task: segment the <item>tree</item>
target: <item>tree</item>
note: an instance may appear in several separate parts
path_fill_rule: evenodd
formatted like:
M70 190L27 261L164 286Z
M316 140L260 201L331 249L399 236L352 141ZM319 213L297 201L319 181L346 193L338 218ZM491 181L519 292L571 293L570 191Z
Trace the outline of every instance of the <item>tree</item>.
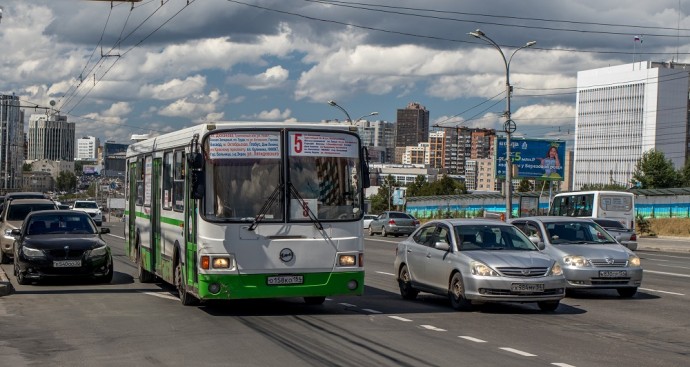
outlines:
M370 197L371 203L371 209L372 213L380 213L389 209L393 210L393 205L391 201L394 187L399 186L393 176L389 174L380 184L378 192Z
M428 183L424 175L420 175L416 176L415 181L407 186L407 188L406 195L411 197L420 196L424 196L420 194L426 185L427 187Z
M454 179L444 174L440 179L432 183L431 184L431 195L453 195L466 194L467 190L465 184Z
M59 191L72 191L76 189L77 181L77 177L73 172L69 171L61 171L58 176L56 183L56 189Z
M635 170L632 177L632 183L640 187L645 189L678 187L681 183L681 175L674 167L670 159L666 159L662 152L652 149L643 154L636 164Z
M613 191L626 191L627 187L621 184L611 183L607 184L603 184L599 183L600 184L586 184L582 186L580 190L583 191L606 190Z
M523 178L520 182L518 187L517 190L519 192L528 192L533 191L533 186L529 179Z

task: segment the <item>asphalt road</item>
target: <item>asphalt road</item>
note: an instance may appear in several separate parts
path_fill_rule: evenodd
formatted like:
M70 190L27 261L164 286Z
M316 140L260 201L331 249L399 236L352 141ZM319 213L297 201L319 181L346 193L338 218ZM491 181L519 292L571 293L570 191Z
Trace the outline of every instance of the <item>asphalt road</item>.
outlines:
M2 265L16 289L15 293L0 299L0 364L10 366L44 365L61 366L460 366L675 366L690 365L690 323L687 318L690 293L690 253L639 250L645 272L642 288L633 299L619 299L615 291L581 292L564 300L555 313L543 313L533 304L488 305L471 312L454 312L444 297L421 294L417 301L404 301L399 296L392 267L395 244L400 238L367 237L365 254L366 288L364 296L329 299L323 306L309 306L297 299L219 302L196 307L181 306L172 287L161 284L141 284L134 278L135 268L123 254L122 223L105 223L113 228L113 235L106 237L115 255L115 278L109 285L64 282L23 286L17 285L9 265Z

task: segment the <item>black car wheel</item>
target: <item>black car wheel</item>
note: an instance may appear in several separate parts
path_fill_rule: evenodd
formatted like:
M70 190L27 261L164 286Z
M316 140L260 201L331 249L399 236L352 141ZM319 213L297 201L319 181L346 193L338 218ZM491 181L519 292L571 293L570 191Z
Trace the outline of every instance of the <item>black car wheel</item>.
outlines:
M111 283L113 278L114 272L112 261L108 268L108 272L106 276L104 276L101 280L102 283L107 284Z
M183 305L188 306L197 305L199 302L199 300L187 291L186 281L184 279L182 266L182 262L177 262L175 269L176 269L175 276L175 281L178 292L179 299Z
M405 264L401 269L398 276L398 281L400 292L402 298L408 300L412 300L416 298L419 293L419 291L413 288L411 284L409 271L407 266Z
M461 273L455 273L450 281L449 288L448 292L451 305L455 310L463 311L467 311L471 309L472 305L471 301L465 298L464 289L464 285Z
M538 302L538 307L543 311L547 312L551 312L555 311L558 307L560 303L560 301L541 301L543 302Z
M4 264L9 263L9 258L4 252L0 250L0 264Z
M26 278L24 273L19 269L18 265L15 265L15 274L17 279L17 283L21 285L29 285L31 282L27 279Z
M620 297L625 298L632 298L637 292L637 287L631 287L627 288L618 288L617 291Z

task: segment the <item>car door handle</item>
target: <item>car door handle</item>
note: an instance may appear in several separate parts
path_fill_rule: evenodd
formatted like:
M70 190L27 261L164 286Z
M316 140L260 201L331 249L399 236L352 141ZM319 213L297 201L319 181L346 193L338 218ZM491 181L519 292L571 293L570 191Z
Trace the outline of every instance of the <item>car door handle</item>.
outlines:
M411 249L407 249L408 254L409 253L412 253L412 250Z
M427 258L431 258L431 253L427 253L426 256Z

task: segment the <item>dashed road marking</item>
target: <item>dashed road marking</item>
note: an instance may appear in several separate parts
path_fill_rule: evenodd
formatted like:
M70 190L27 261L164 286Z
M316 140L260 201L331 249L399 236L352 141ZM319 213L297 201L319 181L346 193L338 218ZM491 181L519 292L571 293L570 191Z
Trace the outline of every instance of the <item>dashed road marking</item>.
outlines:
M643 272L645 273L649 273L656 274L673 276L680 277L690 278L690 275L686 274L672 273L668 272L664 272L648 270L645 269Z
M685 294L673 292L667 291L658 290L646 288L638 288L641 290L653 292L675 295L684 296Z
M348 307L356 308L357 306L352 304L346 303L338 303L343 306Z
M523 356L529 357L533 357L537 356L537 355L526 352L511 348L505 347L498 348L500 349L509 352L517 354Z
M383 312L379 311L370 309L361 309L364 311L376 314L380 314Z
M553 365L560 367L575 367L575 366L568 364L564 363L560 363L556 362L557 363L550 363Z
M376 273L385 275L394 276L395 276L395 274L386 272L376 271Z
M176 297L166 293L148 292L141 292L144 294L153 296L166 299L173 300L177 301L179 299Z
M419 325L423 328L428 329L426 330L439 331L447 331L447 330L435 327L436 326L428 325Z
M390 318L401 321L406 322L412 322L412 320L397 316L387 316Z
M463 339L479 343L486 343L487 341L480 339L469 336L458 336L459 338L463 338Z

